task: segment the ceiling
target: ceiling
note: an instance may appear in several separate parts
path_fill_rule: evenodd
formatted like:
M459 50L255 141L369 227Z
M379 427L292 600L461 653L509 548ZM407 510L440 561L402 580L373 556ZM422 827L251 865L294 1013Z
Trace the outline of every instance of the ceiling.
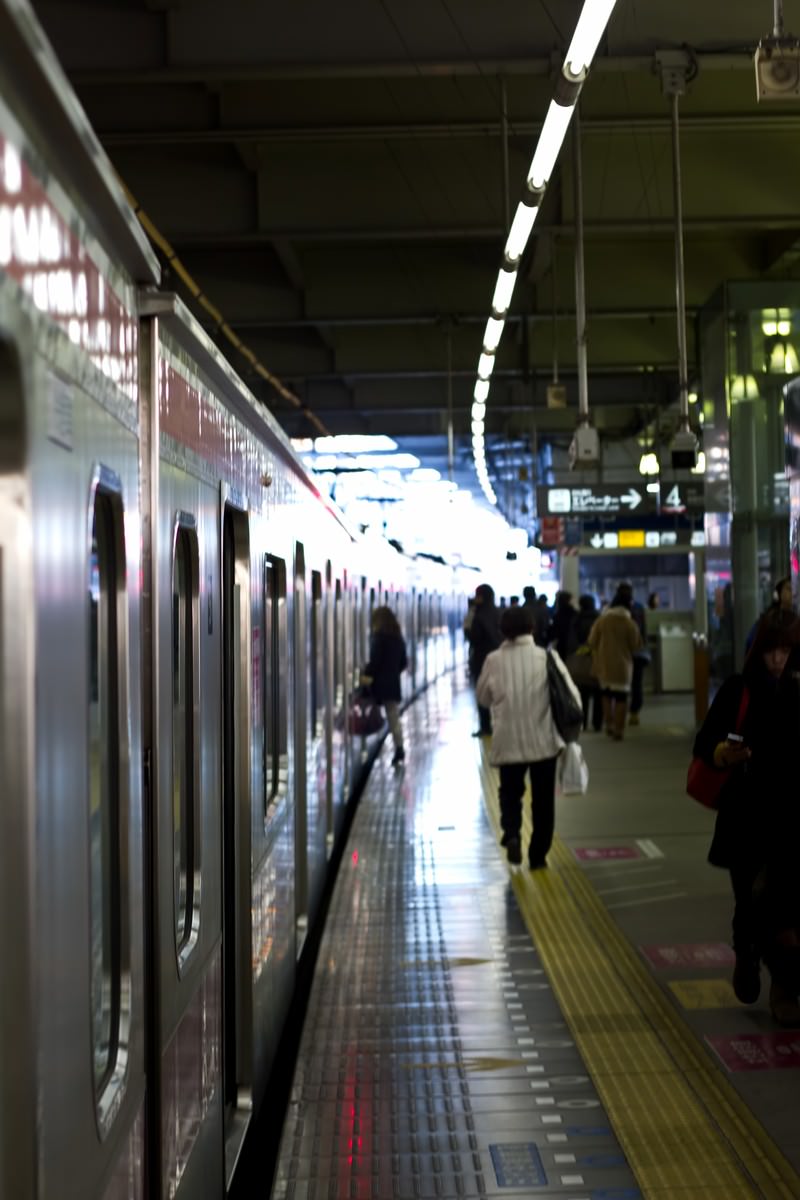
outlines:
M475 370L505 237L565 50L581 8L580 0L297 0L282 4L237 0L41 0L33 4L100 138L126 186L198 285L250 349L301 400L300 408L231 356L293 437L317 433L307 413L332 433L387 433L430 445L446 461L448 410L452 411L457 460L466 465ZM800 238L800 102L756 104L753 56L756 43L772 28L772 0L619 0L581 101L590 406L606 439L628 437L676 400L677 378L670 104L662 89L659 52L687 49L693 77L680 104L689 360L697 361L692 315L724 279L796 276ZM494 435L524 448L534 439L568 442L576 411L573 168L566 144L523 264L495 370L487 413L487 445ZM555 364L569 394L567 410L547 409L545 395ZM785 0L785 25L800 32L800 0Z

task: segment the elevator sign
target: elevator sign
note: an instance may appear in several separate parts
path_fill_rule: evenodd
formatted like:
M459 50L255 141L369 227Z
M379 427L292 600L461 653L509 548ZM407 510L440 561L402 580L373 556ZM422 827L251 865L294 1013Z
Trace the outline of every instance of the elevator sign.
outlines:
M642 484L598 484L586 486L537 487L537 503L539 516L613 516L650 513L655 513L657 509L657 495L647 491Z

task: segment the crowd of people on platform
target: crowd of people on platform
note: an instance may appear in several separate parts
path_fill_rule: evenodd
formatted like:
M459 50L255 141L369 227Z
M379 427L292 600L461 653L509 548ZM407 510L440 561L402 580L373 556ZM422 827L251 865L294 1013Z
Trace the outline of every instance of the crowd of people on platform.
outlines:
M800 831L800 807L795 801L795 740L800 729L800 624L793 606L790 578L776 583L772 604L748 633L744 668L722 684L696 737L693 753L723 778L709 862L730 872L733 897L734 992L742 1003L754 1003L760 996L762 962L770 975L769 1003L774 1019L783 1026L800 1027L800 892L796 883L794 853ZM475 686L480 721L475 736L492 735L488 759L498 768L502 841L512 866L522 863L521 825L526 776L530 776L533 833L526 853L532 870L544 868L554 833L554 803L557 761L565 746L551 706L552 681L548 679L548 657L582 706L584 729L605 730L614 741L622 741L627 725L638 725L643 697L643 675L650 658L647 647L644 606L635 601L631 584L622 581L609 604L599 610L592 595L581 596L576 607L569 591L559 591L552 607L530 587L501 609L489 584L478 587L463 625L469 648L469 674ZM647 599L650 610L660 606L655 592Z
M478 585L462 625L468 646L468 671L476 693L479 723L474 736L490 737L489 762L498 768L502 843L512 866L522 864L522 806L527 777L531 786L532 832L526 855L531 870L545 869L554 834L557 764L566 744L553 687L574 706L583 726L621 742L627 725L638 725L643 696L643 674L648 662L644 606L635 601L631 583L620 582L610 602L599 609L593 596L581 595L576 606L569 591L558 591L552 608L532 587L498 607L492 586ZM708 862L729 871L733 896L734 993L742 1003L754 1003L760 996L762 962L770 973L770 1007L776 1022L800 1027L800 894L796 882L794 853L800 831L800 807L795 800L795 741L800 725L800 625L792 601L791 580L778 580L771 605L749 632L743 669L723 682L696 737L693 753L723 780ZM364 666L362 680L385 711L394 742L393 766L402 763L405 754L399 713L400 676L407 664L406 647L397 621L390 608L380 607L372 613L369 662ZM660 606L655 592L647 599L650 610Z

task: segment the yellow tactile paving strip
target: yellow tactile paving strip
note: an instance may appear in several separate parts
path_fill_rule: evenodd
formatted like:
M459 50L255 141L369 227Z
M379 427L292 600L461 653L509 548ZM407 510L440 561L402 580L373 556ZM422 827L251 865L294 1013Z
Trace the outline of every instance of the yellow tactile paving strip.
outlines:
M744 1196L796 1200L800 1195L800 1178L674 1009L606 911L587 878L567 848L556 838L550 858L552 870L532 873L525 868L514 872L513 885L522 913L576 1043L643 1194L649 1200L736 1200ZM499 832L498 782L483 753L482 762L483 793L494 827ZM530 837L530 808L526 803L523 846Z

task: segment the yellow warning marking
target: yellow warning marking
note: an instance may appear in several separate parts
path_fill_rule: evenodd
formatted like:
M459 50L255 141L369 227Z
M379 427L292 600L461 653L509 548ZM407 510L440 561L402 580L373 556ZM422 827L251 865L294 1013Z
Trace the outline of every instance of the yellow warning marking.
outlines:
M511 881L520 907L565 1018L641 1190L648 1200L736 1200L761 1196L769 1200L796 1200L800 1195L800 1177L707 1054L603 907L587 876L564 845L556 837L549 872L511 871ZM485 802L495 828L499 829L497 782L482 749L481 772ZM530 817L525 816L524 838L530 836Z
M739 1005L729 980L712 980L670 981L668 985L684 1009L704 1009L735 1007Z

